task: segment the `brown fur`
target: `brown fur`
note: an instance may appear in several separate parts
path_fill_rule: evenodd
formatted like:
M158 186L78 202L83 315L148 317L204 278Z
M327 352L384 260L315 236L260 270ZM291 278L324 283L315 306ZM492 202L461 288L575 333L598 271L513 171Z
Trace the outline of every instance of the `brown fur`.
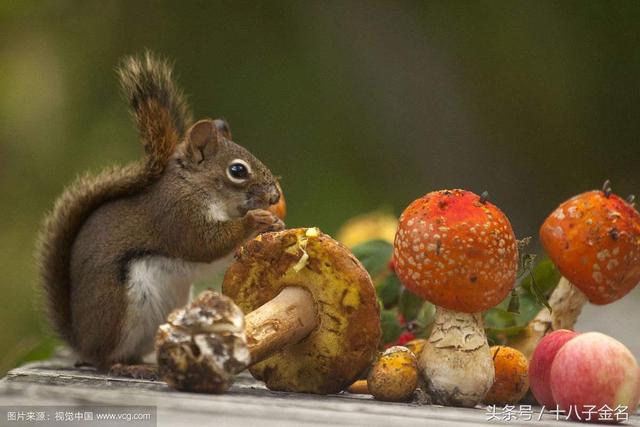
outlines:
M97 176L83 175L65 190L56 202L51 213L47 215L39 238L38 253L40 272L46 299L48 313L54 328L61 338L74 347L75 341L71 332L71 318L69 272L72 245L79 230L89 215L99 206L110 200L140 191L145 186L147 178L147 170L144 164L136 163L124 168L115 167L107 169Z
M45 219L38 245L40 272L50 318L58 334L74 348L83 360L105 367L114 362L128 362L140 356L138 349L122 349L128 328L137 326L124 324L129 302L127 292L130 286L128 272L131 261L155 255L188 262L210 262L228 253L256 232L281 227L281 223L265 211L248 211L268 206L273 200L275 181L268 169L243 148L225 138L231 135L225 122L208 120L199 122L189 130L184 143L180 143L190 118L184 98L171 79L171 70L165 62L157 60L147 53L143 59L128 58L119 72L122 84L132 109L147 155L142 161L123 167L112 167L96 176L84 175L66 189ZM241 184L229 182L225 175L229 162L238 158L243 159L254 170L251 178ZM204 208L213 202L229 215L228 220L210 221Z
M123 60L118 73L125 98L130 106L142 140L154 169L162 169L175 149L179 141L192 121L192 116L184 94L175 84L173 80L171 67L167 61L156 57L147 51L143 58L128 57Z

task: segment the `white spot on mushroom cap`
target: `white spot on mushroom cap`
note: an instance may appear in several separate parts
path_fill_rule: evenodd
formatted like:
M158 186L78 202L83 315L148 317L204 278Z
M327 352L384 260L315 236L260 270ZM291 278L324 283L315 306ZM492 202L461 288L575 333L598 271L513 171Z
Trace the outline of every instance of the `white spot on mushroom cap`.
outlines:
M619 212L611 210L612 211L609 211L607 215L609 219L611 219L614 221L622 217L622 216Z
M579 214L576 206L570 206L567 210L568 214L570 218L578 218L579 216Z
M593 271L592 276L596 283L601 283L603 278L602 273L599 271Z
M564 235L564 231L561 226L556 226L551 229L552 234L556 237L560 237Z
M600 261L604 261L605 259L610 257L611 255L608 249L603 249L596 254L596 258Z

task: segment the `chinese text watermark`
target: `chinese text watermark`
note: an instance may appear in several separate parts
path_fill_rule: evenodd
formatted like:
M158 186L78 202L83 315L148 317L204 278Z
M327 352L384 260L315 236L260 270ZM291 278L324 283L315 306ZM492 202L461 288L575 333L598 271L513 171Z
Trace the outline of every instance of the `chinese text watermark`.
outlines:
M0 406L0 425L15 426L33 425L48 426L66 426L73 425L89 427L102 426L114 426L129 425L137 427L153 427L157 426L156 407L152 406L94 406L90 407L70 406Z
M570 420L608 422L623 422L628 420L629 414L628 407L623 405L619 405L613 408L605 404L600 407L593 405L570 406L566 411L561 409L557 406L552 408L547 408L544 406L535 408L530 405L506 405L502 407L494 405L490 405L486 407L486 421L501 421L505 422L514 421L540 421L545 413L549 414L557 420Z

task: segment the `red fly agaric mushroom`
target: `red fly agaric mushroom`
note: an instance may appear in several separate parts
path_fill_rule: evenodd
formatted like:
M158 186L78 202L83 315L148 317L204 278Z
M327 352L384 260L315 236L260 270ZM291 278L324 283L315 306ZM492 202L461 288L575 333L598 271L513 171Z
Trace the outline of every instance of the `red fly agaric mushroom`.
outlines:
M580 194L560 204L543 223L540 229L540 237L542 245L563 276L549 299L551 312L545 308L531 321L519 340L511 344L530 357L541 338L552 330L573 328L582 309L587 300L596 305L608 304L621 298L632 290L640 281L640 214L631 203L612 193L608 180L601 191L592 191Z
M515 281L517 268L517 242L508 219L496 206L488 202L485 195L481 197L465 190L445 190L430 193L413 202L402 214L394 245L395 271L404 286L437 306L432 333L420 356L419 365L426 382L427 392L435 403L459 406L476 406L494 382L494 367L484 331L481 312L496 305L508 295Z
M287 230L260 235L238 250L235 261L228 269L223 282L223 290L244 312L246 344L251 362L250 371L272 390L277 390L326 394L338 392L348 386L368 366L375 355L381 334L379 319L379 308L371 278L357 259L343 246L315 228ZM214 352L201 353L203 357L220 358L219 354L240 354L238 340L245 337L234 331L234 340L219 339L230 331L214 322L215 326L207 327L211 340L223 347ZM230 383L228 378L248 365L238 368L236 361L245 360L236 356L233 363L217 363L216 369L207 369L206 373L214 377L210 382ZM184 357L178 357L178 363L170 361L169 366L178 370L180 377L193 370L198 371L204 363L182 363ZM208 318L221 318L223 324L229 323L226 317L221 317L215 308L221 305L216 300L209 302ZM158 354L159 363L166 359ZM234 313L228 306L224 311Z

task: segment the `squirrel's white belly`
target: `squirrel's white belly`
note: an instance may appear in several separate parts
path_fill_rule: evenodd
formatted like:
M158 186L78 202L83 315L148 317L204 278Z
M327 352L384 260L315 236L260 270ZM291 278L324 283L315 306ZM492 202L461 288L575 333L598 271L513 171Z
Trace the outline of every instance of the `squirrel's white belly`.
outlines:
M159 325L166 322L167 315L174 309L183 306L188 303L191 297L192 283L203 278L209 277L222 268L229 262L229 256L210 263L196 263L159 256L152 256L131 262L129 269L129 279L127 283L129 303L118 348L114 353L113 357L122 360L134 356L144 355L152 351L155 333Z

